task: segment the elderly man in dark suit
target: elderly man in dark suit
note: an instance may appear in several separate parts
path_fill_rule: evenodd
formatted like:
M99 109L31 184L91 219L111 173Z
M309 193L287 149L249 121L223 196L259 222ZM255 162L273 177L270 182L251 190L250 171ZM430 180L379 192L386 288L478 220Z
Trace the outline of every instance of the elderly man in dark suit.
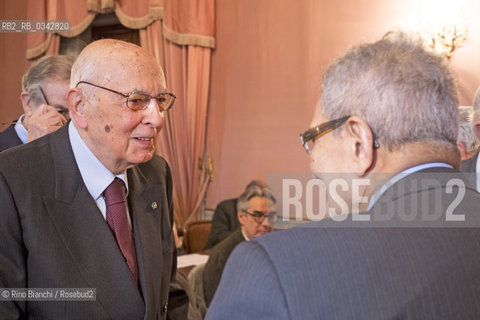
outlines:
M0 151L19 145L27 143L56 130L65 124L68 118L67 97L67 93L69 88L71 68L74 61L73 57L62 55L49 55L38 60L24 75L22 79L22 89L21 98L24 114L16 121L0 133Z
M155 138L162 126L165 114L174 102L174 95L168 92L161 67L150 53L135 45L121 41L107 39L93 42L81 52L72 69L71 88L68 94L68 105L72 121L61 129L25 145L0 153L0 288L93 288L97 294L92 301L72 301L64 298L53 301L24 301L10 297L7 301L0 301L0 318L73 319L166 319L169 284L175 273L175 248L172 230L173 213L172 200L172 184L170 170L165 160L155 155Z
M462 161L460 170L466 175L471 183L476 189L478 191L480 191L480 182L478 178L478 173L480 170L480 164L478 159L479 151L475 155L468 159ZM473 131L476 137L480 140L480 86L476 91L473 103Z
M238 245L229 258L220 283L207 315L207 319L473 319L480 317L480 281L478 277L480 244L479 218L480 198L458 171L460 156L456 144L458 102L454 80L443 58L425 50L421 43L402 33L391 33L377 42L356 46L332 64L324 73L322 97L316 109L311 128L301 135L303 144L311 154L311 168L329 192L327 199L329 217L288 230L275 232Z

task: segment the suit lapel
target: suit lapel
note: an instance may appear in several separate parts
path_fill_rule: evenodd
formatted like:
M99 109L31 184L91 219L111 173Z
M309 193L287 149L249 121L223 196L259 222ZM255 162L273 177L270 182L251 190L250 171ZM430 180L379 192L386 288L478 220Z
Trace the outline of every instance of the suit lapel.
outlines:
M163 251L162 230L159 230L159 226L164 226L165 217L162 214L162 210L163 204L162 200L164 192L161 184L157 183L150 183L148 180L138 168L128 170L129 195L128 197L129 211L131 215L133 228L139 273L140 284L146 307L146 317L159 314L159 307L163 297L161 295L162 277L165 261L163 255L158 253Z
M60 129L58 134L53 134L51 144L55 178L55 198L44 197L45 206L55 226L77 269L89 287L96 288L97 299L112 318L123 317L127 314L144 314L144 308L143 301L130 273L128 267L113 235L96 204L86 189L74 158L68 138L68 125Z

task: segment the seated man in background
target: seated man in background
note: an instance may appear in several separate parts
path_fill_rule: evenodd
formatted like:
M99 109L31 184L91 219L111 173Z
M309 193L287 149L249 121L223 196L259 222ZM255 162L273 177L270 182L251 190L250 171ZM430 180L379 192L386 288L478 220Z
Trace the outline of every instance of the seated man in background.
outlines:
M475 135L473 131L473 108L470 106L458 106L459 114L459 129L458 134L457 145L461 153L462 160L468 159L475 155L478 150L478 144Z
M205 319L478 319L480 315L480 258L480 196L457 169L460 163L460 155L456 145L458 125L458 103L454 77L448 68L446 59L426 50L422 41L401 33L390 33L377 42L358 45L330 65L324 73L321 101L317 103L311 127L301 135L303 145L310 154L311 168L318 183L322 182L332 191L325 195L329 208L341 207L327 218L282 231L269 234L238 245L231 255L225 267L220 284ZM359 210L365 199L365 213Z
M205 249L210 249L227 237L240 227L240 224L237 217L237 198L225 200L219 203L216 208L214 214L212 218L212 224L210 234ZM253 186L265 187L267 185L263 182L258 180L253 180L245 187L248 189Z
M276 201L270 189L265 186L261 186L256 183L250 183L237 201L237 213L240 227L233 233L214 247L203 271L203 282L205 302L209 305L214 295L221 278L224 267L230 254L237 245L243 241L248 241L251 239L267 233L273 231L273 227L276 217L275 205Z
M22 88L21 99L24 113L16 122L0 133L0 151L10 148L14 146L27 143L56 130L65 124L68 119L67 97L70 81L70 74L74 59L73 57L61 55L51 55L42 58L25 73L22 79Z

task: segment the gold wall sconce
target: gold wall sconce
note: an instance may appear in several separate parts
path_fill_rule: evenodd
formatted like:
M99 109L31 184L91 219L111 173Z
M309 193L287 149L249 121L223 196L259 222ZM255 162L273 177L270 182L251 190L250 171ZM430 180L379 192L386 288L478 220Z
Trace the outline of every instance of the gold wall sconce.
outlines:
M454 51L463 45L467 38L467 27L465 15L466 0L423 0L420 2L416 2L412 8L408 25L414 30L419 33L425 42L425 46L444 56L446 59L450 59Z
M438 53L449 59L455 49L459 47L463 44L467 37L467 29L466 25L458 24L449 27L443 26L436 30L432 30L424 32L424 36L426 43L426 45Z

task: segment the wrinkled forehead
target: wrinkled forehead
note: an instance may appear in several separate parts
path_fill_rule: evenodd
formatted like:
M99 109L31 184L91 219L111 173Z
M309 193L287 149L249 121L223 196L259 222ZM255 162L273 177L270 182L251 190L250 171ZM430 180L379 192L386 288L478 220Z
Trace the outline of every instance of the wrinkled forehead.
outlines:
M265 210L270 211L274 211L275 207L275 203L270 199L266 197L260 197L256 196L249 199L249 209L262 211Z

